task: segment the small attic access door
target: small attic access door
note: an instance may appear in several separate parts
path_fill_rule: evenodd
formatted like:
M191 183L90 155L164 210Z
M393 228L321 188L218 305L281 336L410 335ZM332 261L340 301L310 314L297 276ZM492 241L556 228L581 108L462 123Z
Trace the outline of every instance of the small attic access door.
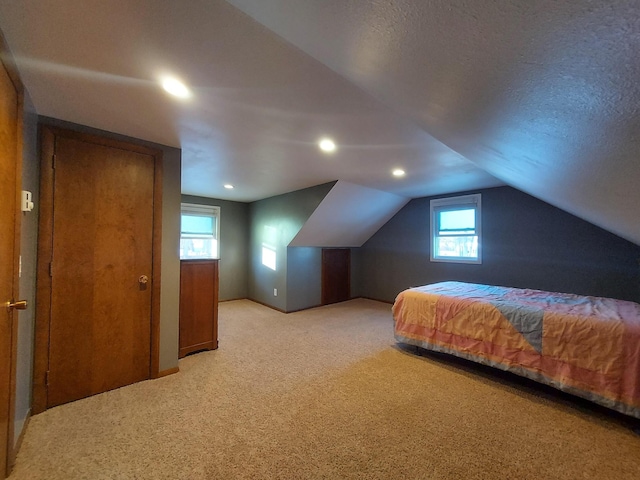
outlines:
M350 249L326 248L322 250L322 305L325 305L350 300Z

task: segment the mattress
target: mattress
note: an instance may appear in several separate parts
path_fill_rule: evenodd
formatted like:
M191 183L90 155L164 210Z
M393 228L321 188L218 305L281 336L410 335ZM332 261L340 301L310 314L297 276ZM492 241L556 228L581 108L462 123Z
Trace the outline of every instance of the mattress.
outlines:
M406 290L398 295L393 306L396 340L430 350L447 353L518 374L640 419L640 307L637 303L607 298L456 282L442 282Z

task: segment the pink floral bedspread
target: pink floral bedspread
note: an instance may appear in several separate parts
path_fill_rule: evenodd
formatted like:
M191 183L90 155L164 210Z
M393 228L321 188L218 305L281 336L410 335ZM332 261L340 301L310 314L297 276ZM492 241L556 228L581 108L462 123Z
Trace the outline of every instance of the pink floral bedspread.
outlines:
M406 290L398 295L393 306L396 339L400 342L455 355L515 373L558 388L640 419L640 305L633 302L605 298L454 282L442 282Z

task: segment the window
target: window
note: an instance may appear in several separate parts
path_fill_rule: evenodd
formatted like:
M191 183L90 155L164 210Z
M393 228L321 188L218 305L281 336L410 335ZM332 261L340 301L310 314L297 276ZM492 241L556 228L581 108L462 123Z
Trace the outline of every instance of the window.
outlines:
M431 234L432 244L431 251L431 261L440 262L472 263L481 264L481 194L454 197L430 200Z
M180 259L215 258L219 258L219 227L220 207L183 203L181 206L181 222Z

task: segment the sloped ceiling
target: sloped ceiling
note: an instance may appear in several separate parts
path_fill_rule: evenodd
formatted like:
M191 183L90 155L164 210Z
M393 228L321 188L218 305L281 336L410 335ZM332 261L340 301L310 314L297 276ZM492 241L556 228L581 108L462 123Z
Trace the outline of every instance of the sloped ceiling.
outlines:
M640 5L637 0L585 1L564 0L494 1L456 0L375 0L359 2L336 0L229 0L238 8L396 111L416 122L428 133L500 180L639 244L640 240Z
M338 179L410 198L508 184L640 244L640 153L640 7L637 0L580 1L572 0L360 0L191 0L185 3L172 0L22 0L0 2L0 26L39 114L183 148L183 193L247 202ZM156 82L161 73L177 74L193 88L193 99L182 103L166 96ZM325 157L314 144L323 135L332 135L340 146L335 154ZM392 178L390 170L398 167L408 171L403 179ZM224 190L225 182L235 184L235 190Z
M39 114L182 148L182 193L240 201L252 201L332 181L343 180L407 197L414 197L504 184L437 140L411 121L395 112L229 4L221 0L57 0L53 2L24 0L0 2L0 26L13 53L24 81ZM159 76L168 73L181 78L193 89L193 97L186 102L171 98L159 87ZM339 148L332 156L321 153L316 144L320 136L333 136ZM392 168L403 168L408 174L400 180L391 176ZM223 184L234 184L234 190L225 190Z
M330 247L360 247L408 202L408 198L369 188L343 181L338 181L332 188L289 244L289 246Z

